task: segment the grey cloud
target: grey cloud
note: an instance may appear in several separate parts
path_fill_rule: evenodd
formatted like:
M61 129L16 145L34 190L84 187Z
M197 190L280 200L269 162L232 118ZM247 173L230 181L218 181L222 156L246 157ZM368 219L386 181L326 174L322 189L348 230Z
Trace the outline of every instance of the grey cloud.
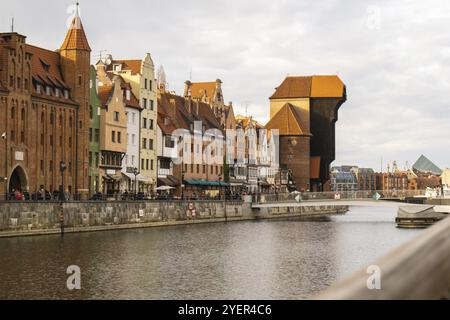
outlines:
M192 81L223 79L225 100L232 100L238 113L243 114L248 100L248 112L264 123L268 120L269 104L268 98L287 74L296 75L338 73L347 86L348 100L341 108L336 129L337 146L336 163L352 163L379 169L381 156L386 160L413 163L422 152L442 167L449 166L450 101L448 94L450 87L450 3L443 1L358 1L354 0L300 1L295 0L269 1L246 0L238 1L199 0L195 1L122 1L97 0L81 2L83 22L93 51L106 49L116 57L125 58L142 57L145 52L150 52L156 64L164 66L171 89L181 93L192 68ZM0 23L1 30L8 30L11 14L15 17L17 31L26 34L30 43L56 49L63 39L67 7L72 1L31 1L19 0L2 4Z

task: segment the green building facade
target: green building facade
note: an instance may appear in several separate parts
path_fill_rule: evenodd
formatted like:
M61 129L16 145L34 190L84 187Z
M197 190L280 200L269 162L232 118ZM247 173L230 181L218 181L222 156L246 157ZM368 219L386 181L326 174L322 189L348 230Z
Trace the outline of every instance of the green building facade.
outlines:
M99 169L100 157L100 105L100 101L98 97L97 88L96 71L94 66L90 66L90 106L89 110L90 114L89 139L89 191L90 195L101 190L100 185Z

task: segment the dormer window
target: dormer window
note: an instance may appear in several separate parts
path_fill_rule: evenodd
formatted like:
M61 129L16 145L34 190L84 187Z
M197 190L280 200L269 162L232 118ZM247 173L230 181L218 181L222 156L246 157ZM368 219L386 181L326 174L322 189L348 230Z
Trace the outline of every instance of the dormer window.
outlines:
M64 95L65 99L69 99L69 92L66 88L64 91Z
M131 98L131 92L128 88L126 91L126 100L130 100Z
M164 120L164 124L167 125L169 124L169 117L165 117Z
M41 85L40 84L36 84L36 91L39 95L41 92Z
M121 65L119 64L114 64L113 66L113 70L116 71L121 71Z
M59 98L60 96L60 90L61 89L57 88L55 90L55 96Z
M46 94L49 95L51 94L51 87L50 86L46 86Z

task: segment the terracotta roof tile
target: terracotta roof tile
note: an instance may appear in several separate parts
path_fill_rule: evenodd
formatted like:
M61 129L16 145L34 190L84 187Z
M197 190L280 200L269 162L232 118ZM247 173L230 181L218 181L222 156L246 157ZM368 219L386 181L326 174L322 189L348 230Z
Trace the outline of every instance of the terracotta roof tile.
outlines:
M72 49L91 51L91 49L88 43L87 39L81 20L78 16L75 16L72 21L68 31L62 45L60 49L63 50L74 50Z
M312 76L312 80L311 97L316 98L322 97L327 98L339 98L344 96L344 84L338 76L332 75L325 75L321 76Z
M339 98L344 96L345 92L345 86L338 76L334 75L321 75L319 76L316 75L312 76L304 76L286 77L279 87L277 87L275 92L269 99L297 98Z
M142 60L113 60L107 67L107 71L113 71L113 65L118 63L122 64L122 70L128 70L132 71L133 74L141 74L141 72Z
M307 131L297 110L297 108L289 103L286 103L272 118L266 125L265 128L269 130L272 129L279 129L279 136L288 135L310 135L310 132Z
M105 85L101 85L103 86L98 86L98 97L103 107L107 105L113 91L113 86Z
M44 85L57 86L68 89L68 85L64 82L60 64L60 57L59 53L34 46L27 44L26 43L25 47L26 52L32 54L32 61L31 65L32 73L32 77L39 82Z
M202 98L205 93L209 101L210 101L214 94L214 92L216 88L216 82L192 82L191 85L191 94L192 98L197 99L198 99Z

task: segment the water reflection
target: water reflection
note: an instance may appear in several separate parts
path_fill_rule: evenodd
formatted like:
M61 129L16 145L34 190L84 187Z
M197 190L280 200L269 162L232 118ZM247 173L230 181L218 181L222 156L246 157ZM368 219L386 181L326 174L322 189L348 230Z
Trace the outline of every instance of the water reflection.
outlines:
M310 297L358 268L364 267L391 248L417 234L418 230L396 229L393 220L396 212L391 209L354 208L347 215L334 217L326 222L281 221L277 222L246 222L114 231L91 233L67 234L62 238L58 236L47 236L0 239L0 298L67 298L86 299L91 298L146 299L296 299ZM82 290L66 290L66 267L74 264L80 266Z

